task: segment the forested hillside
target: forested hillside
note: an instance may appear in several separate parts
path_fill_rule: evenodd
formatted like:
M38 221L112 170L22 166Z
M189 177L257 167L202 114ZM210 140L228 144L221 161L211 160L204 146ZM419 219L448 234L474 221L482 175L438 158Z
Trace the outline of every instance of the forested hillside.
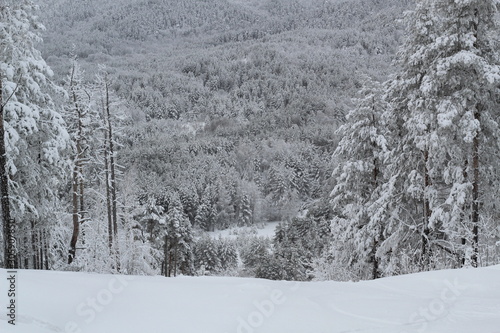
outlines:
M321 195L331 171L330 158L337 140L333 132L343 120L354 92L360 87L359 75L365 73L383 79L390 70L393 56L402 35L395 22L404 7L399 1L386 1L378 3L371 1L310 2L266 1L249 2L203 1L126 1L109 3L94 1L71 2L53 1L46 6L47 29L43 51L50 64L64 75L72 53L77 55L88 76L96 70L98 64L105 64L113 74L112 90L131 108L132 124L125 129L127 135L120 157L126 170L135 165L141 180L146 179L156 184L156 189L144 180L141 190L146 195L158 195L166 189L191 188L200 201L210 181L224 192L234 192L231 206L235 206L244 194L249 196L253 208L258 200L270 211L256 219L279 219L284 216L293 216L302 204ZM281 213L274 213L276 203L284 201L291 206ZM187 128L197 128L197 136L187 135ZM227 209L227 204L219 204L221 209ZM209 198L216 205L217 198Z
M328 225L328 195L332 188L330 177L335 164L331 157L339 139L335 133L351 106L351 98L360 86L360 77L367 74L383 81L392 70L394 55L402 39L402 27L397 22L408 3L399 1L218 1L56 1L44 1L40 17L46 28L41 51L56 73L55 79L64 86L74 57L83 70L84 81L93 82L100 65L105 67L110 76L111 93L122 116L119 125L117 158L122 175L117 187L120 193L127 187L132 201L126 215L131 219L129 230L150 230L149 240L160 250L163 241L146 212L155 209L167 214L171 206L178 203L191 228L208 231L233 226L246 226L272 221L290 221L299 211L320 205L318 218ZM102 181L91 174L100 168L88 166L85 187L105 192ZM89 212L89 219L106 223L103 208ZM82 228L94 228L91 223L83 223Z

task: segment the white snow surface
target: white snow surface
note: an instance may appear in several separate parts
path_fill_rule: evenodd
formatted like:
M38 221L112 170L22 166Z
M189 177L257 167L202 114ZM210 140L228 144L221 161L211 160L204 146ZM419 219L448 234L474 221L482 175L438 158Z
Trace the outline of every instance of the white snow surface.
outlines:
M215 238L219 237L231 239L236 240L239 235L251 235L259 237L266 237L271 239L274 237L276 228L280 222L266 222L268 223L260 224L255 226L247 227L235 227L223 230L217 230L213 232L208 233L211 237Z
M7 285L8 271L0 269L0 285L1 301L0 332L33 333L62 332L113 333L199 333L302 333L379 332L388 333L421 332L458 333L463 332L500 333L500 265L486 268L436 271L355 283L351 282L291 282L229 277L182 277L170 278L160 277L105 275L69 272L18 270L16 276L16 326L8 324L6 305L8 304Z

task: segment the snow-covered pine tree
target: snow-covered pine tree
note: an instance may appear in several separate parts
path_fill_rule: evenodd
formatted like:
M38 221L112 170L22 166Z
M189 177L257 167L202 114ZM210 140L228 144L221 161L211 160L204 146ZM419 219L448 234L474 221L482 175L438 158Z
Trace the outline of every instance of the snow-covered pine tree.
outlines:
M198 239L194 245L194 266L198 273L199 274L216 273L222 270L222 259L219 255L216 242L212 238L205 233L200 239Z
M380 276L379 267L379 259L377 255L378 246L382 241L384 230L384 221L377 216L373 216L370 210L384 179L384 157L388 151L387 131L384 127L381 117L387 106L383 100L382 84L365 77L362 88L359 93L360 97L356 101L356 107L348 114L346 123L340 127L338 132L342 138L335 151L334 156L338 164L333 174L336 184L331 194L331 201L336 215L332 222L332 226L334 237L333 246L338 248L336 259L346 264L354 264L358 266L355 270L362 276L370 276L374 279ZM367 267L362 267L367 263L372 263L371 275L366 274ZM345 249L353 249L354 253Z
M193 266L193 252L192 248L193 242L193 236L191 226L188 218L184 214L182 205L177 194L175 194L170 198L169 209L165 220L164 241L164 275L170 277L179 274L192 274L194 269Z
M383 190L376 203L377 210L375 216L385 217L387 221L386 230L389 236L383 244L381 252L388 253L399 253L405 251L406 244L411 249L418 247L416 259L422 265L429 247L429 232L428 221L430 212L429 196L430 190L429 185L430 179L426 160L429 158L429 147L422 138L429 133L429 124L433 124L433 113L421 99L420 86L425 72L436 53L433 49L426 49L437 37L440 21L433 11L433 1L418 1L415 10L405 13L405 20L408 36L398 55L403 71L390 81L388 89L388 96L391 106L384 115L389 129L394 133L395 142L388 159L387 174L392 175L383 186ZM396 269L394 263L397 259L397 255L387 269L391 275ZM419 146L415 148L415 140L422 140Z
M209 203L204 200L202 200L202 201L198 207L196 212L195 221L195 225L199 226L202 230L208 231L210 229L208 229L210 224L211 206L210 208Z
M236 267L238 263L238 252L234 241L230 239L220 237L216 240L217 248L217 252L221 262L221 268L224 270L228 270Z
M218 198L216 206L216 212L215 221L216 227L220 230L226 229L234 222L235 218L235 214L233 205L231 195L227 188L226 189L227 185L221 182L217 187L218 189Z
M496 157L498 150L498 135L495 112L499 77L498 56L493 45L493 37L496 30L494 16L497 10L497 2L473 0L462 1L442 0L422 0L417 2L415 10L407 14L406 21L409 35L399 54L401 70L391 82L388 95L392 108L385 114L398 138L389 158L388 173L392 176L386 183L377 204L379 213L385 210L390 235L382 247L385 252L400 253L404 246L420 246L420 251L416 251L416 259L423 269L431 267L432 250L450 256L447 261L458 263L465 252L470 252L472 265L477 266L478 228L480 209L480 193L486 194L478 185L490 183L492 179L482 179L483 171L480 161L487 162L480 152L493 149ZM459 247L467 240L468 228L473 233L469 245L470 251L465 251ZM499 163L490 159L488 163Z
M207 231L213 231L215 227L215 217L216 215L215 208L212 203L214 195L211 185L207 185L205 189L201 198L201 201L197 209L195 219L195 225L199 226L202 230Z
M500 113L498 99L500 79L500 56L497 45L499 29L497 17L500 4L497 0L473 0L457 2L441 0L438 9L442 13L444 35L449 37L441 42L446 45L440 49L444 57L437 62L437 84L434 88L438 93L441 101L438 106L438 122L440 126L446 128L450 127L457 132L466 153L467 167L464 174L471 185L470 198L470 220L465 225L467 230L472 232L472 239L468 240L467 246L470 250L470 257L466 254L464 259L470 260L473 267L477 267L479 263L479 226L481 219L492 212L483 209L485 203L492 200L495 188L488 188L488 184L498 184L499 175L489 179L487 169L499 166L500 136L498 121ZM456 226L461 217L451 211L451 216L445 225L446 230L456 230ZM460 192L453 186L447 201L460 204ZM455 124L454 120L458 120L458 126L449 125L449 123ZM466 232L459 237L464 238ZM446 91L440 87L447 87ZM493 206L488 204L489 209Z
M240 256L246 270L253 274L254 274L259 270L259 266L268 261L272 259L271 243L270 239L266 237L261 236L259 237L253 237L245 244L240 248Z
M226 272L235 268L238 263L238 252L235 244L232 240L219 236L219 238L215 239L206 234L204 234L193 244L194 266L198 274L204 275L205 274L216 274Z
M186 183L188 184L183 184L183 187L179 191L180 198L182 205L184 207L184 211L193 226L195 223L197 203L198 203L198 195L195 188L191 183Z
M151 196L147 198L147 201L143 203L142 212L136 215L139 221L138 229L140 229L142 237L149 243L152 249L152 255L158 264L158 269L159 267L162 274L164 270L164 247L166 223L165 208L158 204L156 197Z
M120 258L120 266L122 274L143 275L152 275L156 273L156 268L160 266L155 259L156 252L144 233L139 220L143 212L142 207L140 207L137 195L138 182L136 170L130 170L125 175L122 184L120 194L120 202L123 202L121 218L121 223L122 231L119 235L118 242Z
M248 195L249 194L244 193L242 196L240 201L239 218L238 224L241 226L250 226L252 223L252 218L253 214L250 199Z
M56 108L49 93L56 91L57 87L49 81L52 73L36 48L36 44L41 40L40 32L43 28L34 15L36 7L30 0L11 1L7 0L0 5L0 39L2 47L0 53L0 69L2 112L2 129L4 149L5 157L1 162L3 197L3 213L12 215L3 219L4 239L14 236L11 232L17 223L19 248L38 250L40 237L32 237L32 230L37 226L39 231L51 220L50 216L53 212L50 202L56 200L57 179L65 167L60 153L67 145L68 137L63 120ZM30 265L25 253L20 253L25 267ZM19 264L4 262L5 267L14 268Z
M292 172L284 166L280 164L281 165L272 165L269 172L269 194L272 200L275 204L279 204L287 200L290 190L290 181L293 177Z

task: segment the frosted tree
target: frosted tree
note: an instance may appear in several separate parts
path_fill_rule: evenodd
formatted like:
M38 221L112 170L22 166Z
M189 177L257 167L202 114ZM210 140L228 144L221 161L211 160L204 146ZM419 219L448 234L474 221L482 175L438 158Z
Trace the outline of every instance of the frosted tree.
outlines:
M392 176L384 186L385 190L377 202L378 207L385 209L391 234L384 246L386 252L398 252L404 244L420 244L419 261L423 268L431 266L432 250L437 249L458 259L468 252L472 265L477 267L478 241L478 227L480 216L480 195L486 192L478 186L490 183L493 179L482 179L484 168L480 165L482 151L491 150L497 154L498 133L496 119L496 99L499 76L498 57L492 42L496 29L494 17L497 10L496 1L482 1L422 0L417 2L415 10L407 14L406 21L409 35L399 54L401 70L391 83L388 94L392 107L385 116L391 120L390 127L399 139L391 153L388 171ZM460 247L469 241L468 251ZM488 158L488 162L496 166L498 162Z
M80 225L84 223L86 210L85 205L85 172L84 167L89 161L89 151L91 148L93 130L96 129L95 123L97 114L92 111L92 99L90 94L83 81L83 73L76 59L73 59L69 77L67 90L69 95L70 101L66 116L69 131L72 139L74 155L72 169L72 213L73 231L71 239L68 260L70 265L76 254L76 246L80 229Z
M15 237L13 233L16 223L19 231L24 234L22 240L34 239L29 235L31 227L27 225L27 221L31 221L33 226L47 222L51 211L50 201L56 200L57 179L64 167L60 153L66 146L68 138L63 119L57 111L49 93L57 89L50 81L52 74L35 45L41 40L39 35L43 27L36 19L33 13L37 9L31 1L23 0L21 1L3 1L0 7L0 38L2 46L0 53L0 91L1 95L0 144L0 175L2 195L2 207L5 247L7 251L7 239ZM11 269L19 265L14 261L6 261L5 265Z
M253 215L251 203L248 194L244 193L241 198L240 203L239 218L239 222L238 224L242 226L250 226L252 223L252 217Z
M453 136L458 132L459 142L465 152L463 175L470 185L470 202L464 206L471 208L468 214L456 214L457 206L462 206L460 188L453 184L446 203L451 205L449 220L445 224L445 229L453 229L457 222L470 215L470 223L467 229L472 231L472 237L469 241L471 250L470 258L472 266L477 267L478 263L479 237L479 228L480 220L485 212L480 207L492 199L491 194L495 189L487 185L498 182L498 175L488 179L487 169L498 166L498 157L500 133L497 121L499 115L498 108L498 88L500 80L500 60L495 41L499 31L496 16L498 14L499 2L492 0L485 1L471 0L461 2L441 1L438 8L444 18L443 25L445 35L450 37L442 41L438 39L439 45L446 44L441 49L444 58L438 60L436 66L436 84L429 87L429 92L438 94L440 101L437 106L439 127L446 129L450 128ZM444 177L455 171L444 169ZM444 86L448 89L439 89Z
M170 207L165 220L164 239L164 275L169 277L171 276L175 276L179 273L186 274L192 274L194 269L193 264L193 252L192 248L193 242L193 237L190 222L183 212L183 208L177 195L174 195L171 199Z
M139 204L137 193L138 182L135 170L127 172L124 176L123 183L120 193L120 200L123 204L121 221L122 231L119 235L118 243L120 251L120 266L122 274L128 274L141 275L146 274L151 275L155 273L156 267L159 266L155 259L158 254L147 239L139 220L143 212L143 208ZM161 213L160 209L157 213Z
M358 262L372 262L371 277L375 279L380 276L377 253L378 247L383 238L384 228L382 219L372 215L371 206L377 197L378 190L384 179L384 158L388 151L387 131L381 117L386 107L382 94L382 85L365 77L356 106L347 116L347 122L339 128L339 134L342 138L335 151L334 158L338 161L338 165L333 174L336 184L331 194L331 199L333 207L337 214L332 223L336 238L334 242L336 246L341 246L337 252L340 260L352 264ZM345 251L346 247L354 249L354 253L350 251Z
M206 231L213 231L215 227L215 218L216 214L215 209L212 203L214 201L213 196L213 190L211 185L207 185L205 189L202 196L201 201L197 209L195 220L195 225L197 225L202 229Z
M108 222L109 244L111 249L114 240L117 236L118 229L117 188L117 177L115 149L116 142L115 141L113 121L111 113L110 88L111 82L105 68L101 68L98 76L97 77L97 84L101 91L102 119L104 123L102 127L104 130L104 142L103 146L106 195Z
M222 268L221 258L218 256L217 246L215 242L211 237L205 234L194 244L194 266L198 273L204 275L211 272L215 273L221 270Z
M421 97L420 88L426 70L437 54L432 48L427 49L437 37L437 31L440 25L440 18L435 15L433 6L430 1L418 1L415 10L406 14L405 20L409 34L408 38L398 54L403 68L403 72L390 82L388 97L392 107L386 112L389 127L398 139L390 154L388 172L392 176L384 186L384 190L377 203L378 208L377 215L390 217L387 224L387 231L390 235L385 243L383 248L384 252L396 252L403 251L404 241L410 234L420 234L420 261L428 251L430 206L429 202L430 180L427 162L429 155L429 148L425 138L434 119L433 111L426 105ZM411 247L418 246L412 242Z

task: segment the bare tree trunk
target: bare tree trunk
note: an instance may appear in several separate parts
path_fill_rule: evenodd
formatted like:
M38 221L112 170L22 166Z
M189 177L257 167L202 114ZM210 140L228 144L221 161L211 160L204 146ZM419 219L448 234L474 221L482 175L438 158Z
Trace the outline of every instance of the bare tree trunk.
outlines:
M113 225L111 209L110 186L109 172L108 141L108 135L106 131L105 132L104 156L105 172L106 197L107 216L108 222L108 245L111 252L113 245Z
M39 269L38 262L39 264L39 260L38 254L39 256L37 245L38 242L35 227L35 221L31 219L31 240L32 260L33 261L32 268L35 269Z
M79 168L79 202L80 225L81 223L82 225L85 221L85 217L84 198L84 187L83 166L83 161L81 161ZM84 228L82 228L82 236L81 234L82 245L86 244L85 243L85 235Z
M165 271L164 275L165 277L169 277L170 275L169 268L170 270L170 262L168 247L168 237L169 236L165 235L164 242L164 261Z
M120 271L119 251L117 241L118 226L117 210L116 181L115 164L113 130L110 110L109 89L109 83L106 76L104 83L105 85L105 104L104 109L107 128L105 144L106 175L107 181L107 197L108 219L108 224L111 234L109 237L111 247L114 251L115 261L117 271Z
M113 232L116 239L117 232L117 210L116 187L115 165L114 154L114 146L112 125L110 112L109 93L109 86L107 80L105 85L106 93L106 111L108 130L110 167L110 177L111 203L113 226Z
M371 256L372 264L372 278L375 279L379 278L379 261L376 254L377 250L378 250L379 242L375 236L373 240ZM374 161L374 167L372 171L373 181L373 190L375 191L378 186L378 181L379 169L378 164L376 158ZM380 238L382 235L382 230L380 230ZM375 122L375 120L373 117L373 121Z
M478 228L479 220L479 178L480 180L479 171L479 132L477 132L473 140L472 149L472 170L473 174L472 205L471 220L473 228L472 232L473 236L472 243L472 248L473 252L471 258L471 263L473 267L478 267L478 255L479 251L478 247L479 239L479 232ZM474 46L477 47L479 25L481 21L479 15L479 10L476 8L474 13L475 19L471 24L475 39ZM475 120L480 124L480 117L483 106L478 102L474 115Z
M428 167L427 166L429 155L427 147L424 152L424 214L424 221L422 239L422 264L424 268L429 268L430 262L430 253L429 236L430 232L429 225L429 219L432 213L430 208L429 199L427 195L428 191L428 188L431 184Z
M18 268L18 263L15 230L15 221L11 218L10 209L9 185L8 183L9 179L7 165L7 161L5 139L4 114L4 107L8 101L3 102L3 89L2 78L0 78L0 183L1 201L3 225L4 229L3 231L4 239L4 266L8 269L14 269Z
M44 264L44 244L43 235L41 231L39 233L38 231L39 247L38 255L39 257L39 269L42 270L43 270Z
M22 252L25 254L24 258L18 257L20 258L20 262L22 265L24 261L24 266L22 267L18 267L21 269L28 269L30 268L29 263L29 256L27 255L28 251L29 244L28 231L24 230L22 230L23 238L23 242L22 246L18 247L25 251Z
M473 162L473 173L472 206L472 222L473 228L472 232L473 234L472 245L473 251L471 259L472 265L474 267L478 267L478 254L479 250L478 248L479 234L478 230L479 218L479 156L479 133L477 133L473 140L473 150L472 154ZM478 106L478 109L475 114L475 119L479 121L480 119L480 106Z
M73 210L72 214L73 226L73 230L72 237L70 242L70 246L68 260L68 264L71 264L73 260L76 255L76 246L78 238L80 224L78 208L78 183L77 179L78 175L78 167L76 164L73 169L72 194L72 200Z
M49 270L49 243L47 239L47 234L45 230L43 230L44 247L45 251L44 259L45 267L46 270Z
M378 243L379 243L375 237L373 240L371 256L372 264L372 278L375 279L379 278L379 261L376 255L376 254L378 247Z
M175 250L174 254L175 252L174 258L174 262L173 266L174 264L173 270L174 268L174 278L177 274L177 270L178 258L178 245L176 244Z
M467 240L463 235L461 239L462 250L461 255L462 253L462 257L460 261L461 267L464 267L466 262L466 253L465 248ZM464 164L463 177L465 182L467 182L469 177L468 175L468 171L467 171L469 163L468 158L466 158ZM469 220L470 216L466 213L468 208L467 203L464 203L462 219L464 222Z
M72 184L72 202L73 210L72 214L73 226L73 231L70 246L68 260L68 264L71 264L76 255L76 246L80 229L81 219L79 203L81 199L82 203L84 198L79 198L79 185L81 184L82 174L82 160L83 150L82 146L83 132L82 111L78 103L77 95L76 94L73 81L75 73L75 67L73 67L70 84L71 88L74 106L78 117L78 130L76 140L76 148L77 150L73 169Z

